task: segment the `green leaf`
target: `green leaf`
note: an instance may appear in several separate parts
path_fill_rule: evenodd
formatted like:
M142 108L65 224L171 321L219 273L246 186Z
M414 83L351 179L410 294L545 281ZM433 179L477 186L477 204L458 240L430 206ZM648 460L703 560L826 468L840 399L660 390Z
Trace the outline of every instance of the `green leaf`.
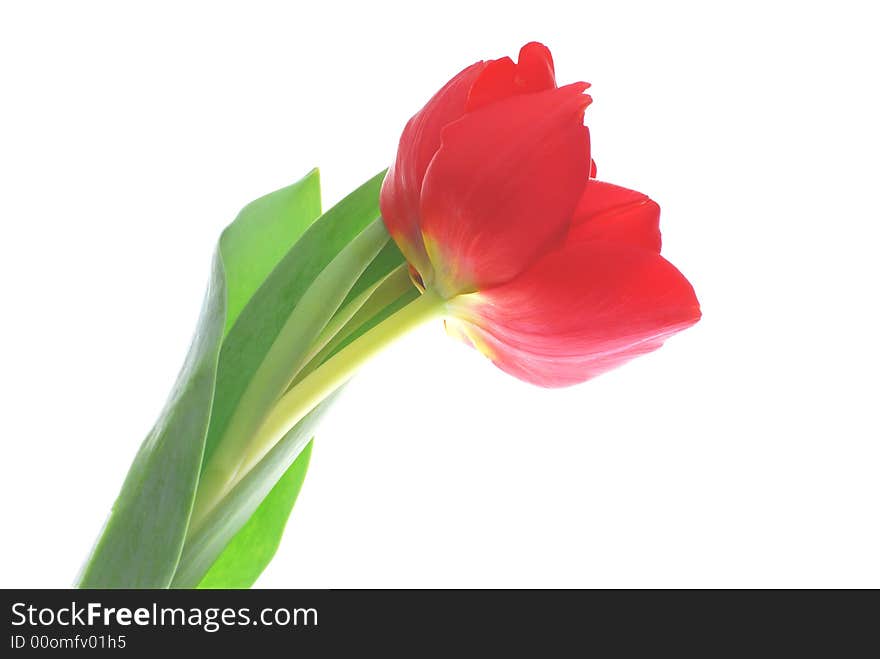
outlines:
M285 525L305 476L311 447L310 442L289 468L277 486L259 503L263 489L239 490L223 506L227 513L237 509L238 518L216 518L208 521L209 530L188 542L174 585L180 587L196 585L200 588L246 588L253 584L271 560L280 541ZM363 275L370 279L385 276L384 280L371 284L370 288L360 287L364 294L374 291L347 325L339 330L343 343L347 343L419 296L418 291L410 282L407 272L398 268L392 274L393 280L383 273L394 265L394 261L384 249ZM276 473L294 455L291 448L297 437L305 436L306 431L298 427L282 441L282 448L266 457L260 468L271 468L274 460ZM217 551L221 552L200 582L198 576ZM236 534L236 525L255 509L250 518ZM328 344L326 352L336 353L335 347ZM221 551L222 541L232 538ZM322 356L316 356L315 363L323 361ZM259 482L251 480L252 488Z
M323 414L332 404L338 392L326 399L307 415L276 444L262 461L255 466L232 490L225 498L223 504L212 511L201 526L187 541L171 586L175 588L193 588L199 585L225 550L241 531L268 496L274 485L291 467L309 443ZM231 575L232 579L246 579L248 574L259 573L263 568L256 565L247 567L244 571L245 576ZM254 532L267 531L257 525ZM267 544L274 542L270 537L264 540Z
M387 247L391 241L379 215L378 198L384 171L360 187L317 220L283 258L250 300L225 339L220 354L214 412L209 429L199 491L179 571L174 577L174 586L196 586L268 494L268 489L288 470L311 435L303 436L300 423L285 445L296 450L280 454L272 449L251 446L251 439L270 409L311 355L313 343L347 299L377 282L404 259L397 249ZM251 467L270 476L242 491L239 482ZM317 414L308 415L308 428Z
M204 440L210 414L217 359L225 316L225 280L221 259L215 259L214 269L196 335L183 368L162 414L142 445L131 467L108 520L79 579L81 588L162 588L169 584L181 552L198 478Z
M78 585L83 588L163 588L170 584L182 550L199 475L215 389L218 359L224 332L259 285L259 279L274 268L280 258L320 212L318 174L316 169L299 182L250 204L224 233L215 258L207 294L195 336L183 368L161 415L139 449L107 521L79 577ZM263 240L266 235L273 236L271 241Z
M308 415L273 448L244 476L209 515L194 527L193 503L211 481L205 467L242 402L255 422L315 351L312 342L346 303L350 315L404 259L389 239L379 218L378 193L384 172L370 180L320 218L318 172L313 170L304 180L250 203L222 234L203 315L187 361L164 411L136 457L108 521L80 578L81 587L158 587L253 582L271 558L306 470L308 458L299 456L312 437L315 424L335 396L331 396ZM244 397L254 380L269 363L269 385L256 400ZM337 321L339 327L347 323L348 314Z
M379 217L378 194L384 175L383 171L365 183L317 220L285 255L250 300L227 335L220 353L215 408L208 433L203 462L205 467L234 421L239 428L232 428L233 435L253 429L277 396L282 393L296 373L285 373L289 378L280 386L278 380L261 384L252 394L247 393L255 378L281 335L286 329L295 335L295 341L285 340L278 343L287 351L284 358L293 362L307 355L310 343L343 301L332 296L315 299L311 308L294 313L316 280L347 245ZM319 314L324 321L318 328L311 324L304 332L297 322L313 323ZM351 291L352 282L344 289L343 298ZM388 239L385 232L384 241L378 248L384 247ZM240 404L247 394L246 405ZM340 285L346 282L329 282Z
M276 402L311 355L312 346L364 272L391 240L378 211L378 193L382 178L381 173L353 192L315 222L281 260L244 309L224 341L220 354L214 412L209 429L199 488L191 522L192 530L197 530L208 513L220 503L231 487L261 458L268 447L253 443L253 437Z
M245 524L232 539L198 585L199 588L212 589L250 588L275 555L292 508L302 487L311 455L312 442L309 442Z
M295 502L299 488L291 486L277 486L260 502L263 489L236 492L236 496L223 502L224 516L207 523L215 525L188 541L174 586L196 585L201 588L247 587L253 583L271 559L278 544L287 518ZM389 241L360 276L324 331L333 326L339 331L352 312L343 308L347 305L356 308L366 302L374 307L358 326L372 320L372 316L387 316L384 306L391 304L397 307L400 284L389 286L389 273L402 274L406 288L417 294L403 267L405 260L393 242ZM326 297L318 281L324 274L331 273L333 283L341 278L332 270L368 229L364 229L327 267L303 297L301 306L309 295L317 292L318 300ZM271 453L262 468L273 468L277 474L296 454L289 452L294 435L286 437L287 451ZM281 480L293 479L296 474L300 484L306 473L308 456L300 453ZM199 583L199 572L205 570L217 552L221 552ZM391 295L370 295L378 288L391 290ZM254 510L251 517L236 534L236 527ZM351 272L351 265L343 265L343 272ZM293 433L301 438L303 430L297 428ZM281 460L280 464L271 465L273 460ZM372 224L379 225L380 219ZM345 333L352 331L345 327Z
M314 168L306 177L295 183L251 202L241 210L234 222L223 231L220 241L227 282L227 307L224 334L228 332L249 300L282 258L310 226L321 214L319 171Z

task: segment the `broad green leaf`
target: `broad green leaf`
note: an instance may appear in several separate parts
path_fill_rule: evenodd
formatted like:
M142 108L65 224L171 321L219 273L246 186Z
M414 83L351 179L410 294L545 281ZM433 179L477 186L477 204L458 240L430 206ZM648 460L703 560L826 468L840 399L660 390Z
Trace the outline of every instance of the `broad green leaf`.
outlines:
M318 214L319 181L316 170L299 182L249 205L223 235L215 258L207 295L195 336L184 366L159 419L139 449L107 521L78 580L78 586L85 588L162 588L170 584L182 550L199 475L216 382L218 358L227 318L245 306L247 299L259 284L259 276L272 270L283 252ZM268 231L278 242L268 245L258 237Z
M203 466L209 466L214 452L228 433L237 436L252 430L259 422L276 397L282 393L295 373L275 373L275 363L264 367L277 341L285 352L284 359L294 360L307 354L311 341L338 308L355 282L324 281L327 290L336 288L332 295L306 297L308 291L336 257L362 232L379 217L378 192L384 176L382 172L354 191L310 226L297 242L285 255L250 300L227 335L220 352L214 410L206 442ZM270 378L278 375L289 376L281 387L279 378L267 383L258 377L259 385L251 389L254 378L268 373ZM281 332L289 332L296 339L278 342ZM374 252L362 265L366 267L373 258ZM367 254L372 247L370 242L362 254ZM309 303L308 309L300 305L304 299ZM386 232L380 249L388 242ZM310 324L305 330L296 323ZM317 318L323 319L323 323L314 324ZM360 278L362 269L354 274ZM343 290L341 300L336 295ZM244 396L247 404L241 405ZM230 431L232 421L236 424Z
M378 194L384 172L364 184L317 220L285 255L245 307L223 343L220 355L218 385L202 470L202 480L179 572L173 584L195 586L265 498L268 490L290 467L304 444L296 429L292 432L299 438L293 453L284 453L279 464L275 450L263 457L263 449L251 450L250 441L266 414L310 356L313 343L347 299L374 284L403 260L397 248L388 246L391 241L379 215ZM246 490L248 496L233 496L230 487L240 490L237 482L251 465L256 465L264 457L270 460L260 468L270 469L272 476L265 482ZM241 464L241 455L248 455L248 464Z
M307 415L276 444L262 461L241 480L225 498L223 504L212 511L201 526L187 541L171 586L173 588L192 588L197 587L230 543L245 526L269 494L275 484L287 471L310 442L321 416L331 405L337 394L332 394ZM249 574L263 569L258 566L247 566L245 573ZM265 543L274 542L268 536Z
M82 588L165 588L170 582L182 548L199 473L204 440L209 420L216 373L216 366L225 318L225 279L221 259L215 259L214 269L197 331L185 363L160 418L143 443L131 467L108 520L80 576L78 585Z
M180 587L196 584L199 572L211 562L212 553L221 552L198 584L198 588L246 588L253 584L271 560L280 541L286 521L294 504L306 472L311 446L311 442L296 459L279 482L259 504L259 496L263 490L237 491L238 501L227 502L224 507L228 510L239 506L239 518L214 518L214 528L189 542L174 585ZM345 327L340 331L346 344L418 296L418 292L403 271L404 278L394 276L396 281L386 278L379 288L365 289L374 291L362 306L363 315L355 314L350 327ZM275 460L282 462L274 467L277 473L290 458L296 447L294 435L284 439L286 449L270 453L263 461L262 469L270 468ZM235 526L255 507L255 512L236 534ZM228 544L221 550L221 541L231 536ZM328 346L330 354L337 352L333 346ZM319 355L314 361L320 363L324 359ZM300 429L295 429L294 433L305 433Z
M309 442L245 524L227 545L199 584L198 588L213 589L250 588L275 555L292 508L301 489L307 471L313 443Z
M298 488L277 486L261 503L252 496L223 504L228 514L233 506L245 506L232 519L234 523L223 523L211 533L204 533L191 542L203 544L201 552L187 552L181 572L175 580L176 586L189 577L189 584L196 584L199 570L210 564L211 554L223 550L208 573L199 583L199 587L245 587L251 584L265 568L279 542L287 518L295 502ZM332 327L341 329L354 311L345 307L356 308L365 301L374 303L370 315L359 321L358 326L383 311L382 306L395 301L399 293L378 300L381 306L375 306L376 298L370 294L387 279L390 273L401 268L406 262L392 240L386 245L365 269L325 328L325 332ZM345 253L355 241L353 240L328 266L304 295L299 304L303 305L308 295L317 293L319 300L326 300L326 294L317 283L321 277L330 272L335 286L341 278L332 272L333 265L343 259ZM287 470L288 474L298 474L300 485L305 475L308 457L300 455ZM256 505L260 505L248 522L229 540L236 527ZM191 578L186 575L190 556L194 557ZM269 551L247 549L252 547L273 548ZM351 265L344 265L343 273L352 272ZM285 461L290 459L290 454L282 454ZM222 549L222 543L226 539L229 543ZM414 290L405 277L408 287Z
M321 214L321 201L318 169L314 169L298 182L252 201L240 211L234 222L223 231L220 241L227 282L227 307L224 334L228 332L249 300L282 258L307 229Z

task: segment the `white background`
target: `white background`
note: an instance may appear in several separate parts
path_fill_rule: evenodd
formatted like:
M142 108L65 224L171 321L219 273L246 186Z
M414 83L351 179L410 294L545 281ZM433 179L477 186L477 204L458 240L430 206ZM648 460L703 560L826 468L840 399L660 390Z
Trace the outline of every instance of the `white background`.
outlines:
M704 320L657 352L587 384L561 391L542 391L509 378L432 325L408 337L364 370L319 433L310 473L279 553L258 584L267 587L387 587L880 586L878 371L878 46L870 3L757 3L489 2L458 3L183 3L5 2L0 13L0 237L2 412L0 586L45 587L71 585L142 438L160 410L189 344L218 234L244 204L321 166L326 207L391 162L403 122L450 76L474 60L515 54L525 40L542 40L554 50L559 81L591 80L595 102L587 113L600 177L651 194L663 207L664 253L693 281L703 306Z

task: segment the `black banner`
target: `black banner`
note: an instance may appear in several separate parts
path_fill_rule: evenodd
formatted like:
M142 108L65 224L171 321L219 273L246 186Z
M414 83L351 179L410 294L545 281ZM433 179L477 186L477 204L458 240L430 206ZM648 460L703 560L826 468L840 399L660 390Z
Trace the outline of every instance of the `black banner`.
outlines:
M2 655L11 657L35 651L141 653L147 651L187 650L261 653L280 647L286 656L307 650L307 656L338 656L341 650L395 651L414 658L430 650L471 656L476 652L513 648L543 656L568 656L602 648L624 654L648 648L674 650L788 652L800 644L839 655L848 647L861 647L877 615L876 593L753 591L433 591L415 590L341 591L277 590L227 591L130 591L6 590L3 595L7 632Z

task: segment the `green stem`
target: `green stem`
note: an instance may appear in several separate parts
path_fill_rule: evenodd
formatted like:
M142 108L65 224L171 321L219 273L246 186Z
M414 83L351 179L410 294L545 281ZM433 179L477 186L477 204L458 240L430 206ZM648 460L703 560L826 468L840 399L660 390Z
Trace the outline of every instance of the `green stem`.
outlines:
M208 515L222 500L273 447L282 438L317 405L351 378L362 365L395 340L421 324L442 315L446 301L431 291L427 291L384 321L359 337L309 374L280 398L269 412L259 429L249 442L237 469L231 478L225 477L214 482L210 478L200 483L198 503L190 523L190 532L197 529Z

